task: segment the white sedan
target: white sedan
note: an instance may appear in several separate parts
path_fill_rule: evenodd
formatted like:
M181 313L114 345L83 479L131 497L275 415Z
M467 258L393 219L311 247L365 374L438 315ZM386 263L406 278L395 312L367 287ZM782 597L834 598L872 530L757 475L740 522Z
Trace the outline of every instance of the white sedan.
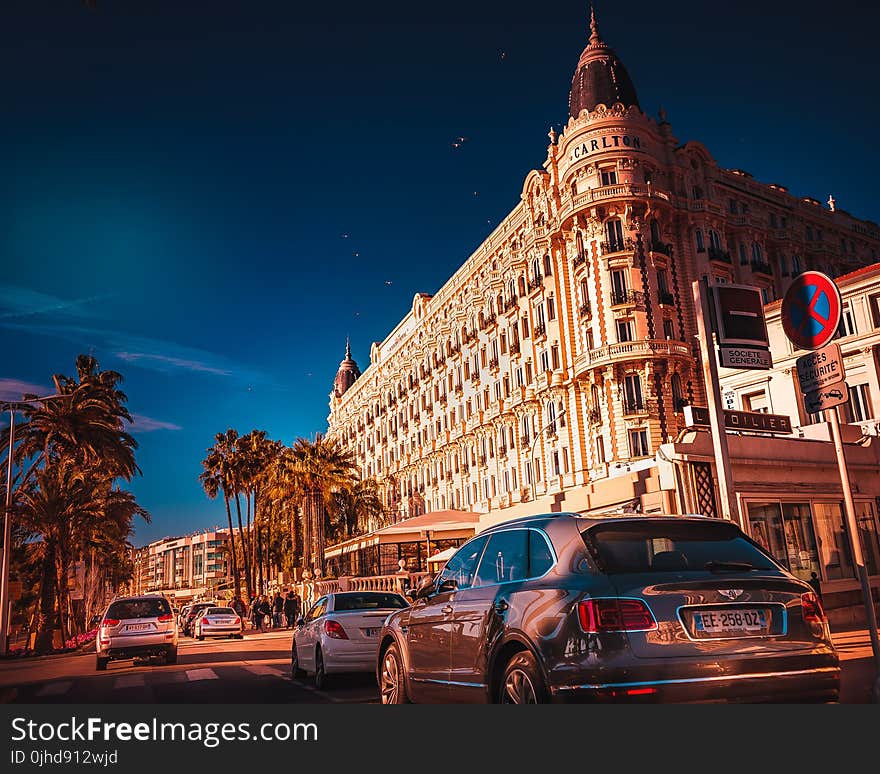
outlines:
M242 620L232 607L208 607L193 622L194 636L200 641L208 637L227 637L243 639L243 625Z
M294 632L291 653L291 676L295 678L307 673L313 673L316 687L322 689L327 687L327 675L337 673L374 672L380 633L385 618L395 611L409 606L407 599L397 593L374 591L332 593L322 597L315 602L304 617L298 620Z

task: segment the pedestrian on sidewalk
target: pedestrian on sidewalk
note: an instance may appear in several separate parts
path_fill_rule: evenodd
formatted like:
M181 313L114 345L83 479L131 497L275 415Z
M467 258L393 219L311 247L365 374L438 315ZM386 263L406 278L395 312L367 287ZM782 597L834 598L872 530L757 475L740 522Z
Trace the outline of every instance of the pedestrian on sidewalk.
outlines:
M272 609L271 605L266 595L262 595L259 599L258 606L257 606L259 622L259 627L261 632L265 632L267 628L271 625Z
M273 628L281 628L282 624L282 619L284 604L284 599L279 591L276 592L272 605Z
M291 590L284 601L284 613L286 620L286 626L288 630L294 627L299 611L299 603L295 591Z
M260 605L260 599L258 596L254 596L251 601L250 610L251 625L255 631L261 628L260 624L261 614L259 609Z

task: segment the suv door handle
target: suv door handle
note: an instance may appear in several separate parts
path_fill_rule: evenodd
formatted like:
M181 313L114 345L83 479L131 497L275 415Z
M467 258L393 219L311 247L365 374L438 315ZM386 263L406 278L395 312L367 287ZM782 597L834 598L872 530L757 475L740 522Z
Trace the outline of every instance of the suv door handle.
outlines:
M500 614L506 611L509 607L509 605L504 599L496 601L494 605L494 609L496 613Z
M442 607L442 611L445 615L449 615L453 612L453 608L452 606L447 604L443 609Z

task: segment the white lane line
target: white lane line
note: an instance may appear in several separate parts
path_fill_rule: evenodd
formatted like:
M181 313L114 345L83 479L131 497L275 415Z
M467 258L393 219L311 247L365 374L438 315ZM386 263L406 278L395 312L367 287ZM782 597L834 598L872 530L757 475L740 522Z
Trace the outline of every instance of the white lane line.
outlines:
M68 691L74 683L71 681L62 681L60 682L55 682L44 685L35 695L37 697L62 695Z
M144 673L136 673L134 674L127 674L119 677L114 681L113 690L120 689L138 687L145 687Z
M186 670L186 676L189 681L197 681L209 679L219 679L218 675L213 671L215 670L208 668L196 669Z
M248 665L243 668L256 675L263 676L269 675L279 677L283 675L283 672L279 669L263 665Z
M296 680L290 680L291 683L299 687L325 699L333 703L342 703L345 701L342 699L319 690L314 687Z

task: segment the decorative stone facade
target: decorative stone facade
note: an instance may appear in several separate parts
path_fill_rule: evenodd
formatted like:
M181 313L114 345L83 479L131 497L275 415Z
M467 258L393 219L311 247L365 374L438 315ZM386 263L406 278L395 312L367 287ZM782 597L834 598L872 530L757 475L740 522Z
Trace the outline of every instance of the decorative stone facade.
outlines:
M526 177L520 202L435 295L416 294L410 311L384 341L372 344L369 367L351 384L330 394L329 431L354 451L361 473L382 483L386 506L398 518L442 508L497 512L542 497L551 508L566 492L653 464L658 447L675 439L684 426L683 404L705 404L690 283L701 277L760 286L766 304L782 296L793 276L810 267L836 276L879 260L880 231L875 223L856 219L835 206L793 196L781 185L758 183L748 172L720 168L700 142L679 143L663 113L656 119L643 113L624 67L599 36L594 19L590 42L579 59L570 96L571 115L561 135L551 130L545 163ZM620 100L610 106L595 100L608 93Z

